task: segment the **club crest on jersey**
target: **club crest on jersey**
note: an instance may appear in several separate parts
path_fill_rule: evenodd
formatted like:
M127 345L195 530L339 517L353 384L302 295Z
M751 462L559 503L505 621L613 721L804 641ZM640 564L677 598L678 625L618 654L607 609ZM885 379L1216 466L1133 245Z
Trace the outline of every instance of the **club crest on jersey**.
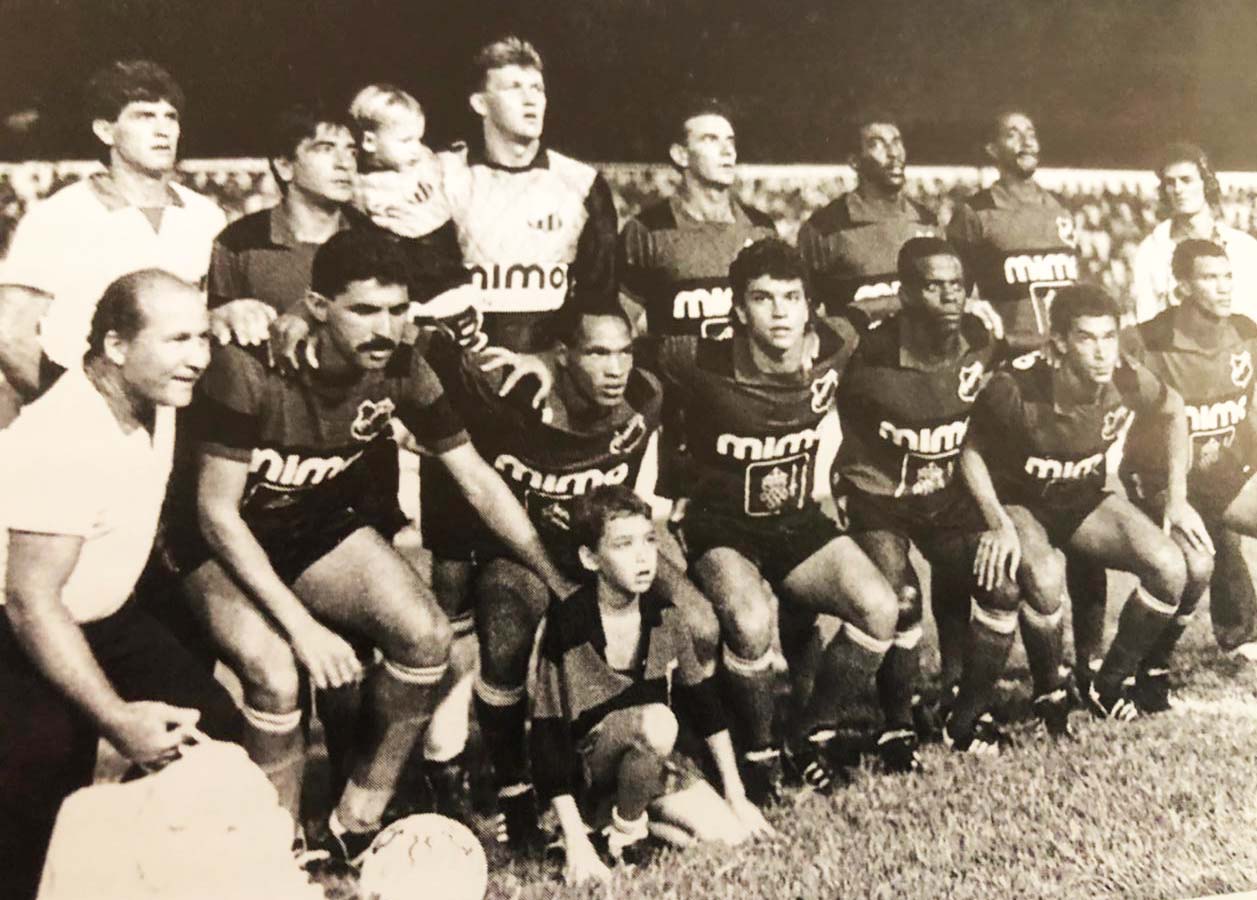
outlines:
M633 416L624 427L615 432L611 439L609 447L611 453L619 455L631 453L638 447L645 436L647 431L644 418L640 413Z
M1057 216L1055 222L1059 237L1066 246L1073 247L1077 246L1077 242L1074 219L1069 216Z
M1246 350L1236 354L1231 354L1230 360L1231 368L1231 381L1238 387L1246 387L1253 377L1253 366L1251 352Z
M822 414L828 411L833 405L839 378L837 371L830 369L820 378L813 381L810 386L811 394L811 400L810 409L817 414Z
M1120 406L1105 414L1101 430L1102 440L1111 441L1115 439L1130 415L1130 411L1124 406Z
M556 213L551 212L543 216L528 221L528 225L532 230L547 232L554 232L560 230L563 225L561 217Z
M984 371L984 365L980 360L966 366L962 366L959 372L959 380L957 393L959 398L965 402L972 403L976 398Z
M364 400L359 404L356 417L351 426L351 434L356 440L365 442L371 440L381 433L392 419L395 408L393 400L387 397L379 401Z

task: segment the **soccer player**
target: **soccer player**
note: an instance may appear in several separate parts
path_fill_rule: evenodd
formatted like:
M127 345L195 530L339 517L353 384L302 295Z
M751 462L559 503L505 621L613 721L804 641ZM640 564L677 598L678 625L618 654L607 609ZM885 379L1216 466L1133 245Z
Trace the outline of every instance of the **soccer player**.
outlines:
M91 76L85 92L91 127L103 150L107 171L67 186L31 208L17 226L0 278L0 371L10 387L29 400L47 386L62 369L80 366L95 305L108 285L123 274L150 267L161 268L195 284L203 282L208 267L212 240L225 224L224 214L212 201L178 184L174 176L185 96L166 70L147 60L114 61Z
M195 286L155 269L125 275L109 285L95 307L83 367L66 373L0 436L0 469L7 533L7 587L0 601L0 865L0 897L33 900L60 801L92 779L98 739L103 736L131 763L154 769L177 757L196 729L219 739L239 740L241 720L229 696L132 596L153 544L172 461L175 409L190 402L193 386L210 359L206 302Z
M214 241L208 283L211 308L228 307L227 314L257 321L241 324L237 331L249 333L249 345L266 339L268 322L277 314L285 313L306 295L316 248L349 224L343 209L352 197L356 147L345 118L314 105L298 104L281 111L273 124L268 149L268 162L282 198L276 206L247 215L223 229Z
M737 148L731 114L718 100L704 99L685 107L677 122L679 129L669 149L669 159L682 176L677 193L647 208L627 222L620 236L617 272L622 291L645 312L647 333L656 336L671 334L699 334L706 337L728 337L732 299L728 281L729 264L746 242L777 234L770 216L739 201L732 191L736 180Z
M1119 353L1119 308L1101 289L1086 284L1059 288L1051 307L1053 363L1040 355L1024 356L994 375L978 396L962 456L962 468L990 529L1004 535L1000 544L978 558L979 567L1007 568L1027 592L1048 603L1062 591L1058 580L1047 577L1034 565L1056 547L1102 566L1132 572L1140 581L1122 608L1117 631L1101 666L1087 688L1087 706L1098 716L1126 720L1139 712L1122 687L1178 612L1188 575L1183 553L1168 534L1176 528L1199 550L1210 541L1201 520L1186 500L1187 432L1181 397L1139 364ZM1167 496L1161 522L1156 524L1123 497L1105 490L1106 453L1130 418L1145 419L1166 460ZM1061 686L1051 682L1054 665L1035 673L1036 694Z
M734 336L727 342L681 335L665 339L658 365L668 391L675 392L685 418L693 471L682 496L689 501L679 529L692 576L715 606L720 621L726 670L739 684L749 717L743 755L751 797L762 804L779 797L782 758L772 739L772 602L764 581L782 600L783 613L807 622L818 613L842 619L842 628L827 645L804 715L813 739L799 746L801 771L813 786L827 791L833 783L826 742L843 701L871 680L894 636L898 602L885 579L849 536L843 536L811 497L821 422L830 411L843 369L858 340L854 328L844 319L813 321L804 264L797 251L780 239L766 237L741 250L731 266Z
M592 167L558 153L542 143L547 94L541 57L530 43L512 35L486 45L473 60L478 81L469 103L483 123L482 134L465 146L441 155L443 188L453 216L463 262L481 290L486 332L493 343L514 351L535 352L547 349L553 343L544 326L564 304L602 306L616 298L615 255L617 224L612 192L604 178Z
M835 465L835 496L841 498L849 532L898 593L899 615L894 638L876 678L886 725L877 742L878 754L889 771L906 772L920 768L912 706L920 684L919 644L922 634L921 591L907 552L915 544L931 565L934 594L951 603L974 596L961 694L952 707L950 742L964 749L988 751L1001 743L991 720L982 716L1013 639L1020 596L1014 579L1000 579L990 592L977 583L973 564L985 525L955 469L973 405L980 387L1006 354L979 319L963 315L967 289L956 249L939 237L921 237L908 240L899 252L898 278L902 309L866 335L848 364L836 400L844 434ZM1069 702L1064 690L1036 697L1034 708L1055 731L1065 730Z
M1177 245L1172 256L1178 303L1138 327L1144 365L1184 397L1189 432L1191 468L1188 473L1188 501L1201 515L1211 535L1216 553L1212 560L1176 531L1175 535L1189 562L1189 583L1180 612L1141 667L1136 683L1136 700L1149 712L1168 708L1171 655L1205 586L1210 586L1212 626L1220 648L1247 660L1257 657L1257 607L1252 576L1241 552L1239 535L1257 533L1257 436L1251 411L1254 400L1254 362L1257 358L1257 327L1252 320L1233 311L1232 265L1225 247L1209 241L1188 238ZM1153 517L1159 516L1167 494L1167 462L1142 427L1129 434L1120 474L1132 499Z
M620 306L575 312L562 316L562 339L556 351L553 393L540 413L515 395L499 397L498 377L481 371L476 355L458 352L450 340L437 338L427 353L466 424L476 449L499 471L527 510L552 557L574 578L583 571L570 540L569 525L573 501L601 484L623 484L648 492L648 470L642 464L659 428L661 389L656 378L634 366L630 325ZM537 840L537 809L524 755L525 679L536 626L550 599L544 583L515 561L460 508L466 505L450 498L443 507L443 530L431 529L436 555L467 559L475 565L469 589L480 646L481 667L475 688L475 708L494 768L505 840L517 849L529 849ZM655 588L682 612L695 639L700 664L714 672L719 626L709 604L675 566L663 560Z
M199 527L181 540L185 592L244 686L247 749L270 776L287 807L296 814L304 759L299 700L303 669L318 690L340 688L364 677L362 665L344 634L363 636L379 649L384 661L367 679L367 721L348 784L330 818L330 830L349 859L366 846L379 823L412 745L430 713L447 667L450 625L417 574L389 545L395 523L377 520L362 499L370 496L370 448L397 418L446 465L495 534L559 592L569 585L551 565L526 515L504 483L472 448L429 366L411 346L400 342L409 306L406 263L392 240L373 231L350 229L332 236L315 254L309 301L316 325L319 368L289 373L267 368L260 352L229 345L217 351L192 412L200 445L197 498Z
M1036 350L1045 340L1049 330L1048 309L1055 290L1078 279L1079 267L1073 219L1056 197L1033 181L1039 162L1040 144L1033 121L1022 111L1008 111L996 117L985 151L999 173L998 181L959 204L947 229L948 237L961 253L966 273L982 298L993 303L1003 321L1007 341L1018 351Z
M571 538L588 578L572 597L550 603L536 660L532 755L540 793L553 802L563 833L568 881L605 876L575 798L582 792L588 809L596 808L600 795L614 797L605 833L609 857L616 862L631 862L633 847L648 836L648 819L675 825L699 839L736 843L752 835L772 833L759 810L746 797L711 672L699 663L683 614L654 585L658 559L657 536L648 505L625 485L603 485L580 497L571 507ZM675 777L669 766L678 732L678 714L706 739L724 786L723 804L704 780L693 775Z
M899 249L907 239L919 236L942 236L933 213L904 195L906 151L898 125L887 115L867 115L857 122L849 161L859 177L856 189L841 196L813 214L801 227L797 244L806 262L816 301L832 316L853 304L875 321L899 309L896 261Z
M1167 215L1139 245L1133 262L1132 281L1135 321L1145 322L1179 301L1172 264L1173 249L1181 241L1192 238L1212 241L1223 247L1231 263L1235 311L1257 320L1257 238L1229 226L1222 219L1220 185L1203 149L1190 144L1176 144L1166 149L1157 171L1162 210Z

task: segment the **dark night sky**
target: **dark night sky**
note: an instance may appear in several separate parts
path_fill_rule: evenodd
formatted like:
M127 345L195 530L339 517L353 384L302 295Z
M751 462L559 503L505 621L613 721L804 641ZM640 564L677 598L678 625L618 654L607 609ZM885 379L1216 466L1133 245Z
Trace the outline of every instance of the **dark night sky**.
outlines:
M392 80L416 92L427 108L433 143L460 136L475 124L466 106L468 57L486 40L513 30L533 39L545 57L550 100L546 134L555 145L592 160L662 160L670 101L683 92L716 93L735 103L743 159L762 162L836 162L845 158L847 125L862 107L891 110L904 126L912 160L923 164L977 162L982 128L997 108L1025 106L1039 122L1047 164L1148 167L1164 142L1185 136L1202 140L1222 168L1257 168L1257 63L1257 3L1067 0L887 0L874 4L789 0L524 0L441 4L412 0L0 0L0 119L26 107L42 111L38 125L24 137L0 130L3 157L90 155L94 147L78 113L80 88L92 66L121 55L149 55L172 69L190 98L183 150L186 156L255 155L271 111L310 92L339 103L367 80Z

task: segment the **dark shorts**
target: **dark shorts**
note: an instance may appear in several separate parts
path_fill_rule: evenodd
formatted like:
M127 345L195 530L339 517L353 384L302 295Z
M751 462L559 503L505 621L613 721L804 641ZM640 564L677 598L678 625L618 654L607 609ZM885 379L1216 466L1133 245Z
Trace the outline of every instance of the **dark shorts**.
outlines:
M927 548L944 536L985 531L985 525L978 508L968 493L962 489L946 490L945 495L928 503L918 502L916 498L898 498L871 494L851 485L840 483L836 488L835 498L840 512L839 517L848 534L856 535L873 531L888 531L905 536L928 556Z
M1029 498L1014 496L1000 498L1007 505L1018 505L1027 509L1043 527L1051 544L1058 548L1063 548L1081 525L1113 492L1105 488L1068 498L1057 498L1050 502L1038 497Z
M1219 520L1251 479L1257 476L1257 470L1251 465L1239 466L1218 466L1204 478L1194 473L1188 475L1188 501L1202 517L1215 521ZM1131 501L1152 518L1159 521L1164 508L1165 494L1164 480L1141 477L1138 473L1123 471L1120 477Z
M833 540L843 535L835 522L824 514L816 503L811 503L802 510L787 517L770 517L755 519L689 506L677 529L678 538L691 567L709 551L720 548L732 549L756 565L766 580L775 588L796 568Z
M420 528L423 546L435 556L443 559L474 562L490 558L499 552L500 546L484 527L478 514L466 499L457 483L442 463L431 456L423 455L420 459Z

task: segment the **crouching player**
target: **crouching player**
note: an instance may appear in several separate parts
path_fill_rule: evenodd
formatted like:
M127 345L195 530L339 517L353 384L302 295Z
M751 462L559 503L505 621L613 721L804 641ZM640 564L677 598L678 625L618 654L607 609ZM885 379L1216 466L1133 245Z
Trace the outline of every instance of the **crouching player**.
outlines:
M1201 519L1186 501L1187 435L1182 399L1141 365L1119 353L1117 306L1100 288L1075 284L1059 289L1050 309L1052 363L1037 354L1021 357L993 376L976 400L962 460L963 470L990 528L1000 539L981 549L975 564L980 570L994 566L1017 578L1040 617L1059 618L1062 586L1058 571L1037 564L1051 557L1051 547L1136 575L1140 581L1122 609L1116 635L1088 691L1087 704L1096 716L1126 720L1139 714L1123 686L1177 613L1188 576L1183 553L1168 535L1176 528L1196 547L1208 546L1209 539ZM1130 417L1147 420L1149 439L1158 441L1167 464L1167 498L1160 527L1123 497L1105 490L1105 455ZM1059 630L1054 652L1060 660Z
M1188 500L1203 517L1217 553L1212 557L1180 531L1173 534L1188 562L1189 581L1179 612L1139 668L1133 697L1144 712L1159 712L1170 708L1169 683L1171 655L1206 587L1211 591L1210 612L1219 646L1242 656L1257 637L1257 606L1252 575L1241 552L1240 535L1257 536L1257 435L1251 410L1254 399L1254 361L1257 357L1257 323L1232 311L1232 266L1224 248L1209 241L1189 239L1177 245L1171 261L1181 303L1138 326L1142 362L1184 397L1190 440L1190 467L1187 479ZM1167 499L1167 462L1160 448L1141 427L1131 429L1120 474L1132 500L1151 516L1160 517Z
M409 304L406 263L390 238L365 230L348 230L331 237L315 254L309 298L320 365L290 374L267 368L263 357L232 345L217 350L192 411L200 448L197 493L199 532L182 541L185 592L245 688L246 749L271 778L294 817L298 811L304 756L300 704L303 669L318 689L346 687L365 675L347 634L366 638L382 653L383 663L367 680L364 724L349 781L328 823L340 851L352 859L377 831L413 742L430 714L447 667L450 626L419 576L389 544L390 530L369 512L371 443L383 439L395 416L446 465L491 529L554 588L567 586L552 568L526 515L504 483L474 450L425 359L401 341Z
M801 774L813 787L826 792L834 782L829 752L839 708L871 681L895 634L897 599L883 576L850 537L843 536L811 497L822 421L833 407L836 388L859 337L846 319L813 319L802 257L786 242L768 237L744 247L731 266L733 337L729 340L677 336L664 339L659 364L667 389L682 407L695 476L682 493L688 504L679 530L694 579L714 604L724 640L724 664L749 714L743 751L749 792L756 803L779 800L783 769L772 731L773 691L770 668L774 620L767 582L780 598L784 630L807 634L818 613L842 619L842 627L824 648L799 730L811 736L796 747ZM794 646L786 646L787 659L793 666L798 658Z
M996 751L1006 742L985 710L1007 657L1017 622L1019 592L1012 578L975 579L973 562L985 531L979 511L955 472L972 407L980 388L1005 353L978 318L963 315L966 298L963 268L955 248L938 237L909 239L898 253L901 311L865 336L849 363L836 399L845 435L837 456L835 494L845 512L849 532L895 588L900 603L895 638L875 679L886 723L876 746L884 767L896 773L919 769L912 700L920 685L919 646L922 634L922 594L907 551L914 544L930 563L936 610L941 602L970 608L968 647L946 738L954 748L979 753ZM1038 697L1034 707L1054 730L1064 730L1069 702L1063 691Z
M606 830L608 855L615 861L631 861L629 849L647 836L650 819L698 839L735 842L772 832L757 808L746 799L714 681L699 663L682 614L655 589L658 558L657 538L648 505L625 486L609 485L594 489L572 503L570 539L591 579L568 599L550 603L536 657L532 738L534 776L541 795L552 800L562 830L569 881L607 875L591 841L575 798L582 788L588 806L613 797ZM701 778L680 774L671 759L678 731L678 714L705 738L725 788L723 803Z

